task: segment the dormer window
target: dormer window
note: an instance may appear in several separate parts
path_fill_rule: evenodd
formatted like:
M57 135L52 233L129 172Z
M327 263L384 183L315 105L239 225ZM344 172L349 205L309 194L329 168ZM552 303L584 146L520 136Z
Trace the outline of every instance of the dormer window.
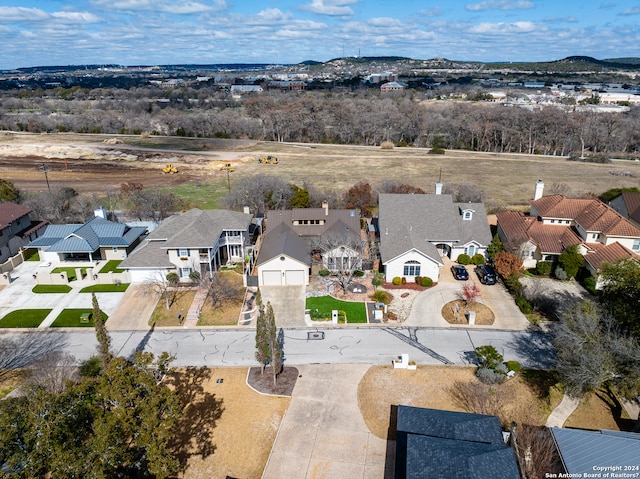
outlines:
M472 220L473 210L463 210L463 215L462 213L463 219L464 220Z

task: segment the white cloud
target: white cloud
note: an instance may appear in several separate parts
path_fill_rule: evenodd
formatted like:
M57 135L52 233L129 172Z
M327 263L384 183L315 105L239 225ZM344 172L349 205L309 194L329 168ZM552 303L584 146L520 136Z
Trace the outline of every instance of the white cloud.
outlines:
M540 29L535 23L527 21L520 21L522 22L506 23L501 22L497 23L482 23L473 26L468 30L472 33L498 35L510 33L527 33L536 31Z
M369 19L367 23L374 26L381 27L403 27L403 23L396 19L388 17L380 17L374 18Z
M96 23L100 21L99 17L91 13L85 12L59 11L61 12L55 12L51 14L53 18L60 21L64 23L73 24L81 24Z
M439 7L434 7L434 8L427 10L419 10L417 13L424 16L429 17L433 17L442 16L443 12L441 8Z
M189 14L202 13L227 8L226 0L214 0L213 5L208 5L200 2L188 0L115 0L92 0L93 4L109 10L132 11L155 11L173 14Z
M576 23L578 22L577 18L573 17L569 16L571 17L547 17L543 18L543 21L549 23Z
M358 0L312 0L312 3L301 6L302 9L310 11L319 14L333 16L346 16L353 15L353 10L347 5L355 4Z
M487 0L479 3L466 5L465 9L472 11L495 10L529 9L535 7L534 3L527 0Z
M635 15L640 14L640 6L635 7L631 8L625 10L620 13L620 15Z
M35 8L13 7L0 6L0 22L9 23L7 22L26 21L36 21L45 20L49 18L48 12Z

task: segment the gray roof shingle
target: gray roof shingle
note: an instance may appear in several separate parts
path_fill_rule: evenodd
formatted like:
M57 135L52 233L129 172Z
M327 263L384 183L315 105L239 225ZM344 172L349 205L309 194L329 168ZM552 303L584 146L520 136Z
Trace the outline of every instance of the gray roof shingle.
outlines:
M435 244L442 242L452 242L456 244L467 244L474 241L485 247L491 242L491 234L484 205L480 203L454 203L451 195L421 194L380 194L379 199L380 250L383 264L412 249L416 249L437 262L441 263ZM472 220L463 220L462 215L464 210L472 210Z
M259 266L279 255L285 255L295 259L307 265L310 265L310 256L309 247L307 241L301 237L291 228L284 223L280 223L275 229L270 229L264 236L257 264Z

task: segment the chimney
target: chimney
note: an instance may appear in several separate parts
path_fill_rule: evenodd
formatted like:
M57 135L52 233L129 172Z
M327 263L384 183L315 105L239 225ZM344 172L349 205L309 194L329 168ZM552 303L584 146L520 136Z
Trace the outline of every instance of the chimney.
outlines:
M535 201L541 198L542 198L544 189L544 183L541 179L536 182L533 200Z
M435 194L437 195L441 195L442 193L442 186L443 186L441 182L439 181L435 183Z
M105 209L103 207L99 207L94 210L94 215L95 217L99 217L105 219L107 217Z
M322 202L322 208L323 208L325 212L325 216L328 216L329 212L329 208L328 201L326 201L326 200Z
M250 214L250 209L248 204L244 204L243 207L243 213L248 214Z

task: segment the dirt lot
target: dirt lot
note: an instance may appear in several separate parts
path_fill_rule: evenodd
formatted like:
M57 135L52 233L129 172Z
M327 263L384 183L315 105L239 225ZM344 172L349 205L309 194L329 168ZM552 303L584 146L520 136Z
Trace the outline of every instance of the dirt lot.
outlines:
M427 149L413 148L398 148L383 150L378 147L364 147L340 145L304 145L238 140L221 140L156 137L146 139L135 136L50 134L0 134L0 166L3 170L2 177L15 183L18 188L30 191L44 190L46 186L40 166L46 160L52 186L70 186L81 192L103 192L108 188L117 188L125 181L136 181L148 186L174 186L190 182L215 181L226 179L226 173L218 169L224 162L231 161L235 169L232 178L261 173L278 176L300 185L306 180L312 181L314 188L344 190L359 181L367 181L376 186L388 178L403 181L430 191L441 172L444 184L472 182L485 192L491 206L523 206L532 195L535 181L542 177L549 187L554 183L565 183L573 194L599 193L614 187L636 186L640 173L640 162L617 162L608 165L568 162L565 158L536 155L500 154L448 150L445 155L429 155ZM256 158L267 154L276 155L280 161L278 165L258 165ZM173 176L161 174L161 167L170 162L177 165L181 172ZM119 138L124 144L107 145L103 141L110 138ZM628 173L635 176L617 176L621 173Z
M177 370L175 377L184 403L189 403L183 420L176 431L176 446L183 452L180 456L183 471L180 477L192 479L223 479L227 477L250 479L261 477L282 418L290 402L290 398L261 395L246 385L247 368L189 368Z

